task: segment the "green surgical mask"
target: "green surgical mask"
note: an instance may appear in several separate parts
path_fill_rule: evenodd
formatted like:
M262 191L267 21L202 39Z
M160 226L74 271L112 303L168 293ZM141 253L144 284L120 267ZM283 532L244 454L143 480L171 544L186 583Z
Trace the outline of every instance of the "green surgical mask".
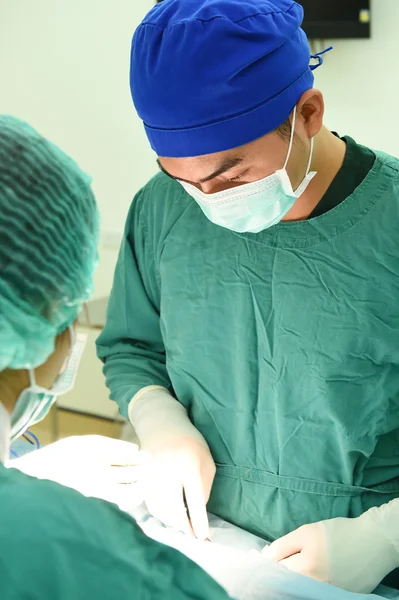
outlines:
M198 204L207 218L215 224L236 232L246 232L257 233L271 227L280 222L292 207L297 199L303 194L317 172L310 171L313 153L314 138L311 139L309 160L305 176L301 184L294 191L286 169L291 153L294 139L296 116L296 106L293 115L289 148L283 168L260 180L211 194L206 194L191 184L181 181L180 183L187 193L191 195Z

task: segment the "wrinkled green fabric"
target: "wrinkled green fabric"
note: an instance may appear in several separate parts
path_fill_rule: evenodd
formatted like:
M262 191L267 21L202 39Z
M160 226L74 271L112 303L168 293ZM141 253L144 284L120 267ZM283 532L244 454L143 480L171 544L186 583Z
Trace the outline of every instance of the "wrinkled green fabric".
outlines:
M98 499L86 498L73 490L49 481L39 480L0 465L0 595L3 600L169 600L227 600L227 595L215 582L196 565L175 550L147 538L132 518L114 505Z
M188 410L192 421L208 441L218 468L208 510L271 541L304 524L338 516L352 517L399 496L399 313L396 300L399 296L399 160L378 153L374 166L356 191L336 208L317 218L302 222L283 223L257 234L238 234L211 224L179 184L159 174L137 195L131 209L115 275L106 328L99 340L99 355L105 362L104 369L111 394L126 417L129 400L143 386L157 384L169 387Z

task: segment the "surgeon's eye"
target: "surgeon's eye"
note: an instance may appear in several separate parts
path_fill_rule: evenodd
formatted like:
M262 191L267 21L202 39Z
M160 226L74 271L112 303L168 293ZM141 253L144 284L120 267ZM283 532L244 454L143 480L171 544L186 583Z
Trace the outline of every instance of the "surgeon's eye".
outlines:
M232 178L226 179L226 181L231 182L236 182L241 180L248 171L249 170L245 170L244 172L239 175L236 176Z

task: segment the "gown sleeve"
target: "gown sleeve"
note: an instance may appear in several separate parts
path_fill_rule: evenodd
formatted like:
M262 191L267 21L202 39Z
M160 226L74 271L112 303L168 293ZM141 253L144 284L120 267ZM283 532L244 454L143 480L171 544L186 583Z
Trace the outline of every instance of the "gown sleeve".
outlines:
M107 312L106 326L97 341L97 354L104 363L103 369L111 398L116 401L123 416L128 418L128 405L135 394L144 387L151 385L159 385L171 390L171 385L166 368L165 351L160 328L160 288L154 254L150 244L148 231L143 209L143 201L148 192L145 188L136 195L129 213L120 250Z
M177 551L147 537L132 518L112 504L95 498L87 498L72 490L50 481L41 481L13 469L0 466L0 580L1 598L12 600L88 600L124 599L183 600L190 598L197 600L227 600L227 593L199 567Z

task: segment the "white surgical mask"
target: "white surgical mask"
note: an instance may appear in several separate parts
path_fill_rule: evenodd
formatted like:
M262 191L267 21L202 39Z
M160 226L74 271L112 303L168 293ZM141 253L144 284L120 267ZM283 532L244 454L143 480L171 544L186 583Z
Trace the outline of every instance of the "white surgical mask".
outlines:
M10 418L10 440L13 441L22 435L28 427L42 420L46 416L57 397L66 393L72 389L74 385L78 368L86 342L87 335L79 334L75 337L75 333L74 329L71 325L69 328L71 339L71 350L64 366L50 390L40 386L36 382L33 368L29 370L30 386L22 391L18 398Z
M287 156L283 168L275 173L260 180L212 194L206 194L191 184L179 181L187 193L191 195L198 204L208 219L215 224L236 232L246 232L257 233L280 222L292 207L295 202L304 192L316 174L310 170L313 153L314 141L312 137L310 154L305 178L294 192L286 169L292 150L295 130L296 106L293 115L290 142Z

